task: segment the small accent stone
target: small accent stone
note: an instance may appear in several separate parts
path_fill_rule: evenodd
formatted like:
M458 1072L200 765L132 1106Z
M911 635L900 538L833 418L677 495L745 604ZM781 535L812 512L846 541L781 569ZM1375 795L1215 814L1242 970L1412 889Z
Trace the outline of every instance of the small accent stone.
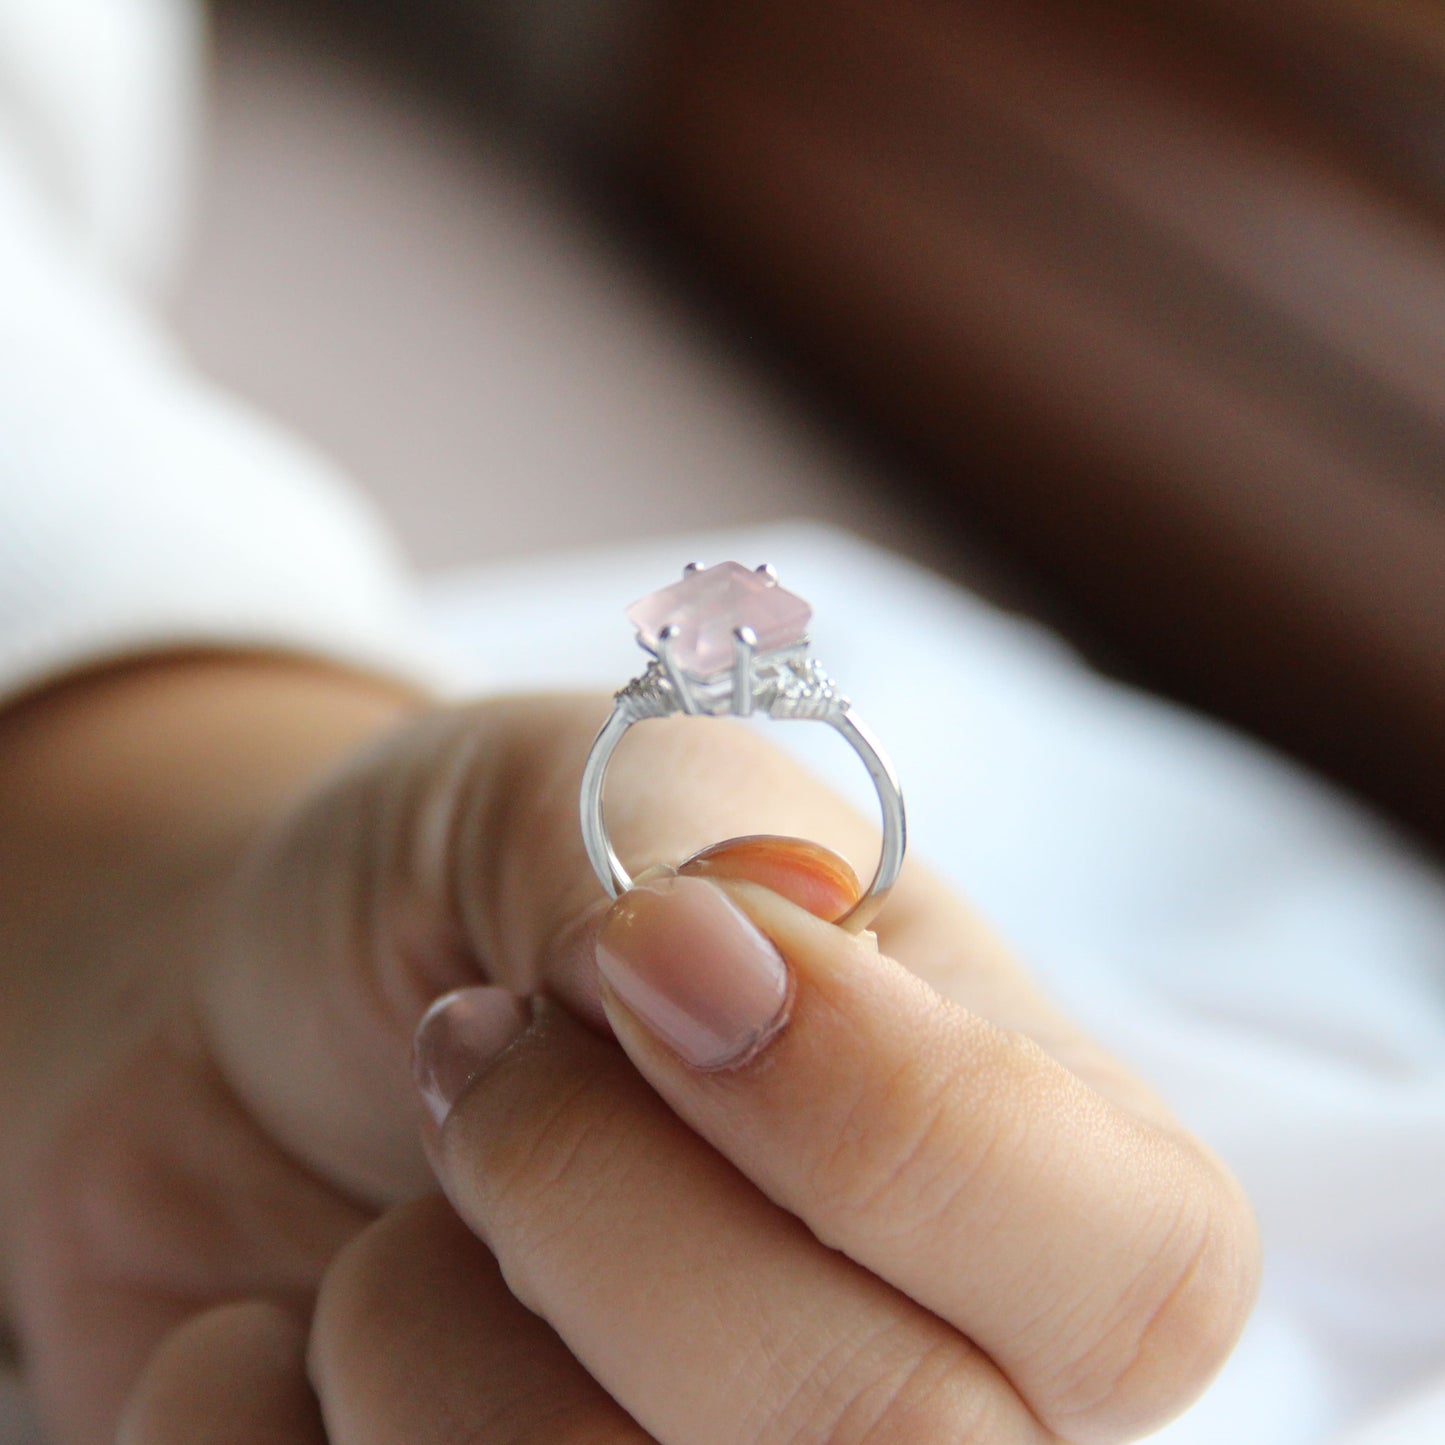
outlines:
M671 649L674 662L692 677L705 681L729 670L733 665L736 627L750 627L757 637L756 651L760 655L802 642L812 613L808 603L764 575L731 561L690 573L679 582L644 597L625 610L645 647L656 652L661 632L670 625L678 629Z

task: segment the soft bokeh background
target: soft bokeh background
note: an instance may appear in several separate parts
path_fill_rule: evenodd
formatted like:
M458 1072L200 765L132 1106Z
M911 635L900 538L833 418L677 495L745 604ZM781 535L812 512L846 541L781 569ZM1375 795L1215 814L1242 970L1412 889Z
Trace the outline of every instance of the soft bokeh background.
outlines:
M944 532L899 495L904 460L887 456L803 398L735 321L652 261L493 116L416 64L302 6L227 3L213 11L214 85L198 183L195 239L175 313L181 336L205 371L329 451L382 506L417 564L430 568L554 548L793 517L824 518L949 571L963 567L996 592L1006 590L1001 564Z

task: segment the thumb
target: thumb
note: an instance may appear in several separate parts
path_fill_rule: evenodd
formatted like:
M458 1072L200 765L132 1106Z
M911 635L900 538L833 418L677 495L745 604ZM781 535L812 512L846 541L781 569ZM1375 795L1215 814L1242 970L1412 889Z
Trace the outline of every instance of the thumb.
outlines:
M452 989L488 982L521 994L548 991L602 1029L592 938L608 901L586 858L577 819L578 788L589 746L608 709L605 698L552 696L501 700L427 715L372 746L326 780L256 843L237 878L218 945L201 974L199 1005L203 1034L228 1084L281 1145L351 1197L379 1208L427 1188L432 1177L418 1141L421 1112L410 1071L411 1034L431 1001ZM676 719L647 723L641 746L619 749L610 772L608 815L613 841L635 871L690 861L689 870L752 878L820 914L838 916L857 896L856 875L824 849L750 838L720 850L714 840L763 831L828 839L866 858L871 832L855 813L751 731L725 721Z

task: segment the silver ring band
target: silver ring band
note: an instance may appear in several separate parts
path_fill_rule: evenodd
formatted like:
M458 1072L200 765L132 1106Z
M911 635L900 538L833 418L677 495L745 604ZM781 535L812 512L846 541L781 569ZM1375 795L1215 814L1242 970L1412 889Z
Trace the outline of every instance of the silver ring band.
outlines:
M612 898L629 889L633 881L608 839L602 798L607 770L619 743L630 727L647 719L680 714L715 717L765 713L776 719L823 721L841 735L862 760L874 784L882 819L882 847L873 878L857 903L838 923L854 932L868 925L898 878L906 849L906 816L898 777L881 747L832 680L810 655L807 635L790 635L780 646L763 649L758 630L744 622L731 625L732 657L721 658L714 636L709 667L696 666L707 643L685 637L678 624L664 622L653 631L639 624L639 642L653 657L645 671L615 694L613 711L595 739L585 765L580 792L580 820L585 849L597 877ZM669 593L685 593L690 580L733 569L733 577L748 570L727 562L704 573L694 564L685 571L684 583L654 596L665 600ZM702 618L703 626L731 624L739 609L735 607L723 617ZM804 620L811 612L803 601L777 589L779 596L796 603ZM771 569L759 568L770 589L777 586ZM645 598L629 615L653 601ZM746 615L748 597L743 597L740 610ZM698 623L695 606L690 621Z

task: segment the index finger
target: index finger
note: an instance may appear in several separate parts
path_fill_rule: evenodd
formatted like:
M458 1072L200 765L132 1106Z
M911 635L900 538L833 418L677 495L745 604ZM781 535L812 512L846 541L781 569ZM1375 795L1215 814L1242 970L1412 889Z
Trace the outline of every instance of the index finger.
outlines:
M764 888L678 877L640 886L614 906L598 942L604 1001L616 1035L641 1071L681 1117L818 1236L959 1328L992 1356L1043 1421L1069 1439L1121 1439L1168 1419L1202 1388L1234 1342L1253 1293L1254 1245L1249 1214L1232 1182L1201 1148L1110 1103L1032 1041L951 1003L899 964Z

